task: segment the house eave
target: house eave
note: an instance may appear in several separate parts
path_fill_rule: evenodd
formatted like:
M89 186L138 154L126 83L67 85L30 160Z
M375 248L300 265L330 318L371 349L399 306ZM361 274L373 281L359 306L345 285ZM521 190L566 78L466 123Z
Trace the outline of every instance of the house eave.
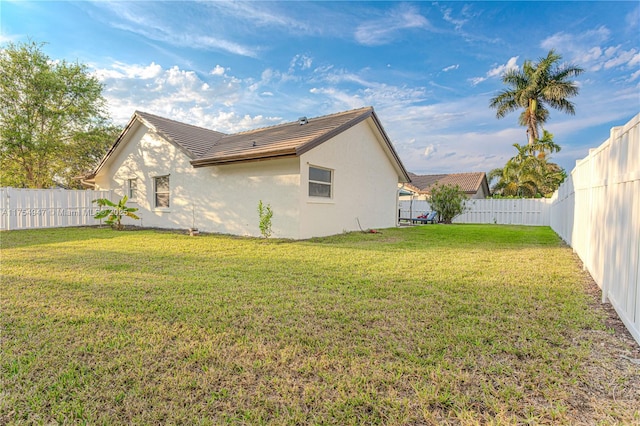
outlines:
M190 163L195 168L223 165L229 164L244 163L270 160L296 157L297 155L294 150L282 150L284 151L272 152L268 152L261 154L257 154L253 153L249 155L244 155L228 156L217 158L209 158L192 160Z

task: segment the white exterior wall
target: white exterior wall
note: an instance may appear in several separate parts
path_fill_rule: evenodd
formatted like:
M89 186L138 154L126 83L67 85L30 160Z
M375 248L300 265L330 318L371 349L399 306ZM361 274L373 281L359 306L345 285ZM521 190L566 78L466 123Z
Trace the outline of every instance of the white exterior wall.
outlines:
M397 191L398 175L383 148L384 141L378 139L378 133L372 129L371 119L367 119L330 140L300 156L301 185L300 210L300 238L335 234L343 232L359 230L358 219L362 229L385 228L397 226ZM308 197L308 174L309 166L331 169L333 173L332 198Z
M188 156L179 148L150 131L143 125L137 124L131 131L130 140L122 142L95 179L97 189L112 189L119 197L127 193L127 179L138 178L138 199L129 204L139 208L140 222L127 219L126 223L149 227L185 229L195 227L204 232L228 233L236 235L259 236L257 205L260 200L271 205L274 212L272 221L274 237L297 238L299 230L299 217L298 204L300 188L299 162L296 158L206 167L194 169L191 165ZM154 196L153 177L170 175L170 206L167 210L154 208Z

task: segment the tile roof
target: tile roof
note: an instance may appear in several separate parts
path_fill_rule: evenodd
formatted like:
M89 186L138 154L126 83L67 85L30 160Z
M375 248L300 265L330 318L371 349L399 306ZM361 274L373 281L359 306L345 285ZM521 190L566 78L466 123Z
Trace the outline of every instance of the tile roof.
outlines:
M245 161L261 160L286 156L298 156L369 118L378 129L384 143L386 152L393 160L399 176L406 182L409 178L403 165L378 119L372 106L308 119L302 124L298 121L232 134L227 134L180 122L140 111L136 111L125 129L94 171L89 177L95 176L136 122L140 122L176 145L189 156L194 167L199 167Z
M222 138L215 143L199 158L191 163L196 167L201 166L256 159L261 159L292 155L299 155L371 116L374 112L372 107L363 108L309 119L302 126L298 121L229 135Z
M443 185L447 184L452 185L458 185L465 193L476 193L482 184L486 176L484 172L475 172L473 173L441 174L431 175L417 175L412 173L408 173L411 180L410 184L414 187L418 189L420 193L429 193L432 186L437 183Z
M201 156L214 144L227 135L223 133L184 123L143 112L137 111L134 114L141 119L165 137L187 151L187 154L193 159Z

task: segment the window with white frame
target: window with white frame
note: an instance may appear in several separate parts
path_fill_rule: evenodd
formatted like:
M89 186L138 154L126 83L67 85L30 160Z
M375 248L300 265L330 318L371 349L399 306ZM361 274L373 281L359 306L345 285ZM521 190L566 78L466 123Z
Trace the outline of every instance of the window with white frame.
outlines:
M332 198L332 170L311 166L309 168L309 197L317 197Z
M128 199L136 202L138 189L137 182L137 178L130 178L132 179L128 179L128 189L127 187L128 193Z
M170 198L169 175L166 176L159 176L154 178L154 184L155 204L154 204L156 208L170 208Z

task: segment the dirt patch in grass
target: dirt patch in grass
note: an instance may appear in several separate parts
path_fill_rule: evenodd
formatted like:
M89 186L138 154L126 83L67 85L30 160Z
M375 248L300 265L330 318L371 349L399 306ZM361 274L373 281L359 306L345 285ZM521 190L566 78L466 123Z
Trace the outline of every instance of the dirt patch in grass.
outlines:
M616 423L614 419L621 413L627 412L632 414L627 420L631 424L640 424L640 347L623 323L610 303L601 303L601 290L589 274L584 272L584 289L590 295L590 307L600 315L603 329L584 329L578 339L591 342L589 354L584 363L586 374L581 379L576 398L587 404L604 419L608 419L606 423ZM580 416L576 413L577 417L585 424L593 423L593 416ZM604 400L612 401L611 405L600 412L599 401Z

